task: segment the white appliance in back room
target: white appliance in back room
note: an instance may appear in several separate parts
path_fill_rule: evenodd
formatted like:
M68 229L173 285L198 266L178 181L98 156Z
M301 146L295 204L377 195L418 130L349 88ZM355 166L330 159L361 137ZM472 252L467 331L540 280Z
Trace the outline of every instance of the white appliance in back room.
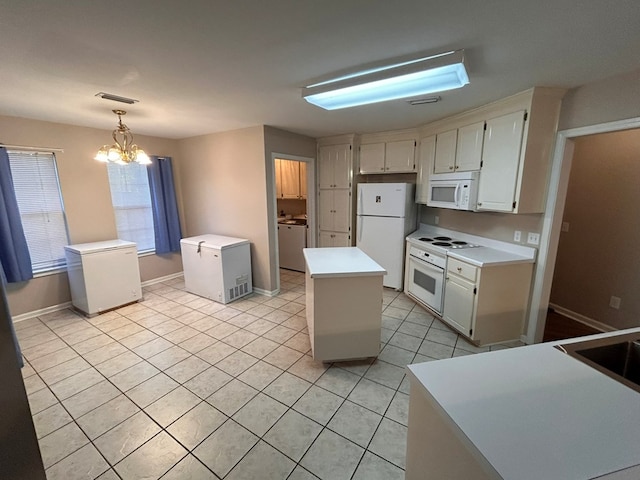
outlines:
M105 241L71 245L65 246L66 261L73 306L88 316L92 316L128 303L140 300L142 296L137 249L135 242L116 239Z
M416 229L415 185L406 183L364 183L358 185L356 239L356 246L389 272L384 276L383 285L400 291L403 287L404 267L405 237Z
M185 287L188 292L225 304L245 296L252 292L252 278L249 240L212 234L205 234L198 236L184 238L180 240Z

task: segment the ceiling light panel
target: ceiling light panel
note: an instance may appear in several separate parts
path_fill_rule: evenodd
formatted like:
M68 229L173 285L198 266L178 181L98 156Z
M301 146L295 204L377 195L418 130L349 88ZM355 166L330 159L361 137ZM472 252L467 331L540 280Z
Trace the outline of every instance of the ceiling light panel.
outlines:
M464 64L464 50L458 50L434 56L418 59L360 74L356 74L306 87L302 92L305 100L324 109L331 110L430 94L460 88L470 82Z

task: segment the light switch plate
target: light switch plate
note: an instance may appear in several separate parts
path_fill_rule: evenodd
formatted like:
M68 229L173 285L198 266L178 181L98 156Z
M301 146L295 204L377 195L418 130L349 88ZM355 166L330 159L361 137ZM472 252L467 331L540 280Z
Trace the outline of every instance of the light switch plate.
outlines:
M514 241L516 242L520 242L521 240L521 231L517 230L515 231L514 232Z

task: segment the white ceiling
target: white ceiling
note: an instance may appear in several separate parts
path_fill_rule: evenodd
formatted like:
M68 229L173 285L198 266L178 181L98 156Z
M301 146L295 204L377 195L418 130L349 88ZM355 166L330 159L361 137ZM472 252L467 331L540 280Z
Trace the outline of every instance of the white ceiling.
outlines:
M342 133L362 133L412 127L513 94L536 85L573 87L639 68L640 0L561 0L322 0L136 0L88 1L0 0L0 114L108 129L114 129L117 118L109 111L124 105L94 97L100 90L141 100L138 104L123 107L129 112L124 120L135 133L178 138L265 124L316 137ZM412 107L402 100L329 112L309 104L301 98L301 86L352 68L424 52L434 53L465 48L471 84L462 89L441 94L442 102Z

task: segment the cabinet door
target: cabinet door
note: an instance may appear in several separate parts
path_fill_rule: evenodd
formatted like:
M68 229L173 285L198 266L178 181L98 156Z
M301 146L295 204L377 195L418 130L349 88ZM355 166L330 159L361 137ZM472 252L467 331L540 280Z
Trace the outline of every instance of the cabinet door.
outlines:
M429 172L432 167L435 154L436 138L434 135L420 140L419 153L418 170L416 188L416 203L426 204L428 200L428 188Z
M300 198L305 199L307 198L307 162L299 162L299 180Z
M283 198L283 194L282 173L282 164L283 160L275 159L275 172L276 190L276 194L277 198Z
M456 158L455 171L471 171L480 170L480 165L482 157L482 152L484 133L484 129L485 121L473 124L458 129L457 138Z
M350 191L346 189L337 189L332 192L333 196L333 213L334 217L333 224L333 230L337 232L349 233L350 229L350 199L351 201Z
M331 246L338 247L349 247L351 246L351 242L350 235L347 233L337 233L337 232L333 234L333 245Z
M352 167L351 146L352 145L346 144L334 146L333 165L333 188L350 188L351 186Z
M453 326L467 335L471 335L472 322L474 313L474 309L475 293L474 295L475 284L458 277L452 275L447 277L445 289L445 293L443 313L443 318Z
M333 190L329 189L324 189L319 192L318 213L320 214L318 219L319 223L318 228L321 230L327 230L334 231Z
M300 162L285 160L281 160L281 170L282 192L282 198L289 199L296 199L300 198L300 173L299 166Z
M525 111L519 111L506 115L488 120L484 138L484 143L482 159L483 164L478 187L478 210L486 210L508 212L513 212L516 187L522 142Z
M360 146L360 173L364 174L379 173L385 173L385 143L374 143L372 144L365 144Z
M336 152L336 146L323 146L319 148L318 159L319 188L323 189L326 188L333 188L334 180L334 167Z
M415 172L415 140L402 140L404 141L387 142L385 148L385 173L402 172Z
M334 233L329 231L321 230L320 229L318 239L318 248L334 247Z
M453 130L441 133L436 136L436 146L434 164L434 173L449 173L454 171L457 140L457 130Z

